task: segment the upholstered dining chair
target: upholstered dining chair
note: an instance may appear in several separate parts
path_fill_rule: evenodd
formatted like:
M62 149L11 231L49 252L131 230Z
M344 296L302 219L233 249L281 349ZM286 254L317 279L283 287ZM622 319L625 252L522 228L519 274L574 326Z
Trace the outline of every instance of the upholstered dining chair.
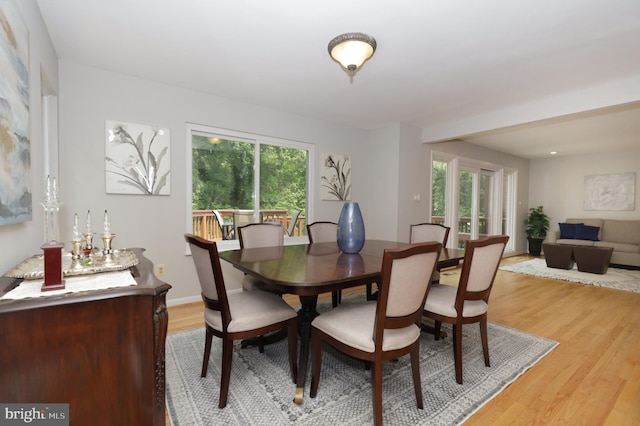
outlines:
M254 210L236 210L232 212L233 222L233 230L234 238L239 239L238 233L238 228L249 224L258 223L262 223L262 217L259 215L257 218Z
M487 315L489 298L493 283L507 242L509 237L505 235L498 235L467 241L459 282L457 287L442 284L432 286L426 300L423 315L435 321L435 339L439 340L442 322L451 323L453 330L453 344L456 380L459 384L463 384L462 363L462 324L479 323L484 357L486 366L490 367L487 332Z
M269 222L263 223L255 223L242 226L237 228L240 248L280 247L284 245L284 228L279 223ZM269 336L259 335L256 340L242 340L243 347L250 345L257 344L260 353L263 353L265 344L275 343L285 337L282 333L273 333ZM242 284L243 291L265 291L282 296L277 292L267 287L264 283L249 275L245 275Z
M419 348L420 324L424 301L427 296L431 283L430 279L436 266L442 244L435 242L430 243L410 244L399 248L385 250L382 262L381 281L379 285L377 302L368 301L351 304L343 304L318 316L313 320L311 336L312 376L310 395L313 398L317 396L321 369L322 347L323 342L327 343L346 354L371 364L374 417L376 425L382 425L382 361L410 354L415 395L418 408L423 408L419 360Z
M337 230L338 224L334 222L324 221L317 221L307 225L307 235L311 244L315 243L336 242L337 240ZM332 291L332 306L335 307L340 303L341 297L341 290Z
M450 227L434 223L423 223L419 224L414 224L410 225L410 243L435 241L441 242L444 248L447 244ZM437 268L431 281L435 284L439 283L440 277L440 273Z
M205 309L204 314L206 333L201 377L206 377L213 336L221 337L222 341L222 363L219 408L224 408L227 403L233 353L233 341L261 335L268 332L286 328L288 332L288 350L290 370L294 384L297 374L297 312L275 294L259 291L227 293L221 267L216 243L190 234L185 234L185 239L189 245L201 288Z
M279 223L257 223L245 225L237 228L240 248L256 248L282 246L284 245L284 232L283 228ZM253 290L260 283L246 274L243 283L243 290Z

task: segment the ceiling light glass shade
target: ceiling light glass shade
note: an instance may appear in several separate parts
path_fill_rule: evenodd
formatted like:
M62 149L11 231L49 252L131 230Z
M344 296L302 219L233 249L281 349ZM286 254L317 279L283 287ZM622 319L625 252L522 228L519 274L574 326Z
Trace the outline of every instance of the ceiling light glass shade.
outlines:
M328 51L331 57L343 67L350 77L353 77L366 60L372 57L376 49L377 44L374 38L362 33L347 33L336 37L329 42Z

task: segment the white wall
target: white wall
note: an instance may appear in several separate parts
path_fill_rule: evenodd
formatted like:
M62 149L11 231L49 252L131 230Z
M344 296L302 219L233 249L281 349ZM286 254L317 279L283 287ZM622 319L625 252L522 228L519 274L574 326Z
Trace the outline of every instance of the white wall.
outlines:
M35 0L23 0L15 2L29 30L29 40L30 132L31 168L31 186L33 209L32 221L18 224L0 226L0 271L6 272L31 255L41 253L40 247L44 242L43 210L39 203L43 200L44 194L45 173L43 132L42 125L42 79L46 80L46 90L49 94L58 92L58 80L57 57Z
M640 140L638 146L628 151L608 152L590 155L565 157L553 157L531 161L530 168L529 195L529 206L543 205L545 210L551 219L550 231L553 232L558 229L557 223L564 221L567 217L588 218L608 218L628 220L640 220L640 185L638 180L640 176ZM616 173L624 173L628 172L636 172L635 197L635 211L585 211L583 207L584 181L585 176L592 175Z
M68 62L60 61L60 157L62 162L60 181L63 205L61 234L70 236L73 213L78 212L82 222L88 209L101 221L103 210L108 209L116 247L145 247L147 256L155 263L166 265L166 275L162 278L174 287L168 294L169 301L192 297L199 298L199 289L191 258L185 256L184 234L187 221L185 122L189 122L307 142L315 145L314 208L308 220L337 220L342 206L341 202L319 200L320 189L319 172L323 153L349 154L353 161L353 199L366 201L368 196L366 149L366 132L303 118L175 87L104 71ZM105 120L116 120L171 128L171 196L115 195L105 193Z
M398 125L389 125L369 133L369 141L360 148L362 155L356 168L366 170L366 184L368 197L363 199L362 208L365 225L365 233L367 239L396 240L397 209L399 178L398 170L399 138ZM357 163L354 161L354 169Z

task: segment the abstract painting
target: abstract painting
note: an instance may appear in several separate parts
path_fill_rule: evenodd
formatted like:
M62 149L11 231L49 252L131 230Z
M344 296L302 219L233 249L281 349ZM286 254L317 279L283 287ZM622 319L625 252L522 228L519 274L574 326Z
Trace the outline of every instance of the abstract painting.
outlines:
M635 172L622 173L585 176L584 187L584 210L623 211L630 211L634 210L635 191Z
M29 111L30 106L29 91L29 32L14 1L0 1L0 225L19 223L32 220L31 161L29 125L30 124Z
M321 200L340 200L345 201L351 199L351 161L349 156L337 154L323 154L323 170L321 178Z
M106 192L110 194L170 195L170 129L157 128L147 125L114 121L106 121Z

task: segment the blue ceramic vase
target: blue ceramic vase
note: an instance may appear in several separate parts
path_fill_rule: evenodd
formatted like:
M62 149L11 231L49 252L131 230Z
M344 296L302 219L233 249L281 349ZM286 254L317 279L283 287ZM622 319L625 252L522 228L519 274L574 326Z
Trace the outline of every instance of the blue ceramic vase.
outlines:
M350 254L357 253L361 250L365 242L365 228L361 212L358 203L354 202L345 202L339 218L337 232L337 243L342 252Z

